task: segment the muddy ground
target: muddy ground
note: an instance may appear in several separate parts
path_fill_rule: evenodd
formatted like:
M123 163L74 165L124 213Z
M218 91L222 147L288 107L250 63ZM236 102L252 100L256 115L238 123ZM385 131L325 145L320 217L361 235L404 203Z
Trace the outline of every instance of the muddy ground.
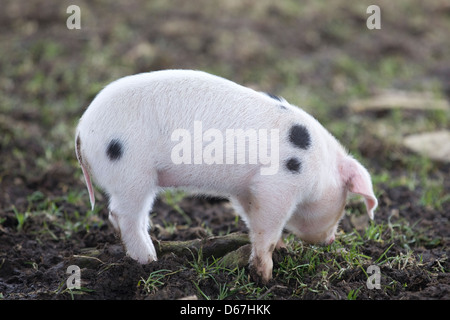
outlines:
M370 72L349 67L346 63L353 59L360 62L359 68L388 57L387 65L399 58L402 62L382 82L402 89L431 88L448 100L450 91L449 45L439 30L448 26L450 8L441 2L422 3L404 1L398 7L382 2L386 18L383 22L384 31L371 38L368 33L355 34L351 31L360 24L365 25L366 13L341 1L331 7L322 7L309 2L300 8L290 1L279 1L284 5L272 5L266 1L245 1L245 8L235 2L221 9L202 1L196 6L163 4L145 5L139 0L110 6L102 2L78 2L82 9L82 31L67 31L65 6L44 2L6 1L0 14L2 32L0 45L3 52L1 66L7 77L1 80L0 149L0 299L142 299L219 298L225 283L231 288L227 299L450 299L449 227L450 201L444 196L450 193L450 167L448 163L423 160L404 148L382 141L369 130L337 134L358 153L373 175L384 176L376 181L375 189L380 203L373 223L386 225L379 240L367 240L358 246L357 253L374 259L390 257L389 264L381 265L381 291L366 288L368 260L358 267L339 269L342 257L333 250L321 252L322 261L336 260L334 265L322 264L298 281L286 278L279 273L265 286L252 283L248 267L241 268L252 290L232 290L237 283L236 274L223 271L201 278L195 266L199 253L176 256L168 253L152 264L140 265L125 255L119 239L107 219L107 199L98 192L98 205L95 213L89 213L88 199L73 150L73 132L77 119L101 87L119 76L145 71L169 68L189 68L206 69L263 90L294 96L301 77L301 92L311 95L305 88L311 87L332 109L318 109L315 115L333 125L333 117L343 119L353 116L344 103L353 95L369 94L372 88L361 90L356 83L370 77ZM155 240L183 241L247 231L243 222L237 218L226 199L185 197L174 202L162 197L156 203L151 213L153 224L152 235ZM350 200L339 234L363 234L368 224L352 217L351 213L363 211L361 201ZM442 200L436 206L423 202L427 186L416 181L428 178L440 182ZM68 291L66 270L71 264L81 267L81 290ZM311 262L298 256L298 251L280 249L274 253L274 270L281 270L287 256L295 256L305 265ZM389 115L389 111L364 113L350 123L379 120ZM157 270L165 270L165 277L153 286L144 286L142 280ZM298 61L307 61L293 67L302 69L293 75L294 84L284 78L291 68L278 61ZM426 118L428 114L416 111L401 115L407 118ZM383 86L378 79L371 79L364 85ZM448 128L448 123L441 121L432 128ZM421 166L427 166L426 178L420 177ZM332 63L335 56L341 57L339 67ZM326 279L320 275L324 272L336 275ZM202 256L202 261L213 261L211 257ZM417 162L403 160L412 156ZM342 101L333 99L346 95Z
M6 220L2 223L1 244L1 278L0 289L6 299L104 299L177 299L189 297L203 298L195 285L198 275L191 264L198 255L178 257L167 254L158 261L149 265L140 265L126 256L118 238L109 224L94 225L89 231L75 232L67 239L62 230L54 226L42 236L42 216L26 222L23 230L16 232L17 221L13 213L1 215ZM374 222L388 220L389 211L396 210L395 203L407 204L410 221L414 228L428 230L421 236L436 240L424 246L413 243L414 257L421 256L420 263L404 269L381 267L382 284L397 284L396 288L389 290L367 290L366 285L367 277L361 268L346 271L340 278L328 284L328 290L306 292L301 299L347 299L350 291L360 288L358 299L448 299L450 295L450 277L448 273L449 263L447 259L449 252L447 216L443 212L439 213L420 208L413 209L418 195L400 187L387 191L380 200L380 208L387 207L391 210L379 209ZM159 200L153 211L158 213L152 222L159 227L167 220L179 222L179 227L171 234L156 231L152 234L159 240L190 240L205 237L211 233L215 235L232 232L247 232L242 222L236 223L234 214L227 201L220 199L188 198L181 201L180 207L193 220L189 228L183 227L183 218L170 206ZM157 290L150 292L137 285L139 280L147 278L150 273L160 270L183 270L176 273ZM80 266L82 285L88 291L82 294L70 295L66 289L67 267L72 264ZM265 288L271 294L265 299L296 299L292 295L296 283L290 286L275 277ZM233 278L224 272L213 279L200 281L200 289L209 296L218 296L220 292L214 281L226 283ZM373 257L378 257L392 244L369 241L360 246L361 253ZM275 268L289 253L281 248L274 253ZM341 225L342 232L351 232L354 226L347 215ZM53 184L57 185L68 178L63 173L58 172L52 175ZM388 255L406 254L407 250L394 244ZM301 280L313 289L321 278L312 277ZM236 293L230 298L245 299L250 297ZM74 209L61 204L67 213ZM104 211L99 215L106 220L108 215ZM328 253L329 259L340 259ZM443 171L449 175L448 166ZM443 210L450 210L448 204ZM397 218L391 217L393 224ZM51 181L41 181L45 184Z

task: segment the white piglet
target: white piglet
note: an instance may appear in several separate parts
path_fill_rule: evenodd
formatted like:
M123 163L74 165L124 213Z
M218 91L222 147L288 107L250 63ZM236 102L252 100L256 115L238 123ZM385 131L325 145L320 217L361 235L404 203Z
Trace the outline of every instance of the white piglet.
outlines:
M368 215L373 219L373 212L377 205L369 173L360 163L350 156L334 137L314 118L299 108L291 105L283 99L247 88L222 78L198 71L184 70L165 70L125 77L106 86L96 97L81 118L76 131L76 153L87 183L92 208L95 201L91 178L109 195L109 219L120 234L128 255L142 264L157 260L155 248L149 235L149 213L157 193L166 188L182 188L200 193L224 196L229 198L249 229L252 250L250 264L265 283L272 277L272 252L279 242L283 229L289 230L307 243L329 244L333 242L338 224L343 215L348 191L364 196Z

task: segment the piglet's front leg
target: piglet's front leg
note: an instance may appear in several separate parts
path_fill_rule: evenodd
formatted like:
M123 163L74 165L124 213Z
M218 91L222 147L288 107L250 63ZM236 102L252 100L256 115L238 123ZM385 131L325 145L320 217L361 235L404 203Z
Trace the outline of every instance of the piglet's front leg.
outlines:
M273 262L272 257L272 253L279 243L283 228L291 209L291 204L287 202L278 201L273 195L266 195L263 197L257 197L253 202L248 215L248 223L250 231L250 235L252 246L252 253L250 259L250 267L252 272L256 273L256 276L260 277L263 283L267 283L272 277Z

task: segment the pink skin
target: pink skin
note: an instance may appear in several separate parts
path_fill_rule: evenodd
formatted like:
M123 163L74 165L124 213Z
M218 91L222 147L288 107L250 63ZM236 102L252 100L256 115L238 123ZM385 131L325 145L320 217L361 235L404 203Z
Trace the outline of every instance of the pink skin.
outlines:
M331 245L335 240L335 235L332 235L332 236L328 241L327 245Z

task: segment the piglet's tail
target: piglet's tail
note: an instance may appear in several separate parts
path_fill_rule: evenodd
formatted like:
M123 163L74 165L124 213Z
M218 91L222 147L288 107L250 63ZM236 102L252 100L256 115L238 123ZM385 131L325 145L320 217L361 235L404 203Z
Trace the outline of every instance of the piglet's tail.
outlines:
M76 154L77 158L82 170L85 179L89 194L89 197L91 205L91 210L93 210L95 206L95 198L94 191L89 173L88 168L87 170L88 166L85 162L82 155L81 148L81 140L78 133L77 132L76 139Z

